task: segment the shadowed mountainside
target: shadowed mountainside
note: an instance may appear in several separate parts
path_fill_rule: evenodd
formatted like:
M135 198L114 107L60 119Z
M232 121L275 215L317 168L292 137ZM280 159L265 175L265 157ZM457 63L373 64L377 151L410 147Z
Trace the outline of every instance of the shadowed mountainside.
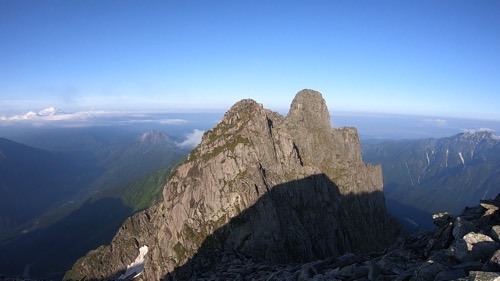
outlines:
M48 151L28 146L6 139L0 138L0 240L10 237L32 227L27 223L61 202L75 195L89 184L103 172L96 164L94 159L88 155L72 153L61 153Z
M443 213L432 215L437 229L431 232L420 231L409 235L402 235L393 241L393 244L382 252L372 252L367 254L355 253L347 253L341 256L332 256L312 261L289 262L276 264L240 252L232 248L221 249L216 246L218 242L233 231L231 224L235 224L246 215L246 211L218 230L204 242L195 256L184 265L166 276L163 280L197 280L201 281L218 280L307 280L319 281L342 280L489 280L498 280L500 276L500 194L490 200L481 200L479 205L465 209L456 217ZM311 181L322 181L322 174L292 184L307 184ZM280 196L274 196L271 191L270 198L273 202L284 199ZM275 187L278 192L287 186ZM362 196L380 196L377 194L367 194Z
M194 256L183 265L176 268L161 279L172 280L194 280L210 273L216 268L229 267L231 263L222 259L227 251L266 262L271 265L293 263L303 263L330 257L338 257L350 251L359 252L381 251L397 237L398 227L388 228L393 222L386 217L385 206L365 206L365 202L375 202L383 199L383 194L379 192L355 195L341 195L337 186L324 174L319 174L281 184L271 188L252 206L231 219L228 223L217 229L204 240ZM381 220L365 223L363 218L369 216L379 216ZM356 229L346 229L343 225L354 225L348 221L358 221ZM371 233L381 233L387 231L384 235L375 236ZM182 255L182 248L174 249ZM356 240L365 242L357 244Z
M21 274L27 264L31 264L29 274L33 276L42 276L52 279L60 280L65 272L78 257L84 254L90 249L109 242L120 225L127 217L133 214L133 209L124 205L119 199L104 198L94 201L88 201L78 209L57 223L46 228L34 231L0 245L0 272L4 274Z

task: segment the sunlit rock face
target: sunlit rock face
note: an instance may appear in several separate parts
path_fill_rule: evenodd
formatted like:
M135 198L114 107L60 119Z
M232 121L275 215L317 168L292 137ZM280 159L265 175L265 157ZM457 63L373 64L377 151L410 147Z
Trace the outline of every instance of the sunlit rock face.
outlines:
M148 245L148 251L144 259L144 270L140 277L149 280L194 278L203 272L210 271L223 252L232 251L274 264L293 262L304 262L341 255L347 252L365 252L382 249L392 241L398 229L387 215L382 190L382 174L380 165L367 165L363 163L358 135L355 128L332 128L328 108L320 93L312 90L302 90L296 95L286 117L264 108L261 104L249 99L236 102L216 126L204 134L201 142L172 176L164 187L163 202L128 219L123 225L110 244L91 252L77 262L65 278L105 279L120 275L135 260L139 246Z

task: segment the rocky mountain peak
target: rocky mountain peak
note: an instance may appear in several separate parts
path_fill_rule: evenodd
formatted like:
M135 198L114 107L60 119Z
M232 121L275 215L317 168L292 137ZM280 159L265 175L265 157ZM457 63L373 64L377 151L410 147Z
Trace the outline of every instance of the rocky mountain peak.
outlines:
M225 116L228 116L237 113L246 112L250 112L254 111L258 109L262 109L263 108L262 104L256 102L255 100L251 99L242 99L234 104L226 113Z
M290 123L300 124L302 123L309 127L330 128L330 122L331 124L329 112L325 101L320 93L316 91L308 89L304 89L299 92L295 97L291 103L290 110L287 117Z
M138 139L140 143L152 145L160 143L168 143L172 142L172 138L166 134L162 132L160 132L156 130L152 130L141 135Z
M483 140L491 140L496 141L500 140L500 137L494 134L494 131L488 129L482 128L484 129L473 130L469 130L457 135L457 137L461 139L470 141L479 142Z
M223 123L233 125L238 122L243 122L243 121L253 117L256 113L260 112L264 109L262 105L251 99L243 99L234 104L224 115L223 119L219 123Z
M67 277L103 279L121 272L134 260L139 247L147 244L149 251L144 259L144 280L177 280L196 279L201 272L210 271L221 256L215 253L231 251L275 264L280 263L301 262L341 255L347 252L365 252L385 248L398 229L387 215L382 190L381 165L366 165L361 158L359 139L355 128L332 128L326 104L320 93L312 90L303 90L296 95L287 118L266 108L249 98L236 103L215 127L205 133L200 144L191 152L188 158L173 174L163 189L163 202L128 219L117 233L110 246L102 247L78 261Z

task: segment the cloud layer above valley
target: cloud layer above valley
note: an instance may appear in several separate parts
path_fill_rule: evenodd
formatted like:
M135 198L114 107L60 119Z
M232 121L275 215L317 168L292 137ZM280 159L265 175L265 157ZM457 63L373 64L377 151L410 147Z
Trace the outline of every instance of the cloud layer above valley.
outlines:
M165 125L185 125L190 121L180 118L166 118L165 114L161 114L137 112L113 111L95 110L67 113L60 109L53 107L48 107L37 112L31 111L24 114L11 115L11 116L0 115L0 126L28 126L41 127L45 126L56 127L75 127L115 125L125 124L154 123Z
M36 111L30 111L22 114L0 115L0 137L8 137L10 132L19 128L22 130L34 128L79 128L101 126L124 126L139 131L158 130L167 132L176 136L182 136L183 140L178 143L180 147L192 147L199 142L204 130L209 130L219 122L223 115L223 111L216 113L169 113L130 111L91 110L69 112L53 107L49 107ZM488 128L493 131L500 132L500 121L486 120L448 118L433 116L393 115L331 112L332 122L333 127L351 126L356 127L362 138L389 139L439 137L445 137L464 132L464 128Z
M198 129L194 129L193 132L186 135L186 139L180 143L179 144L180 147L183 148L193 148L197 146L201 141L204 131Z
M434 119L428 118L422 120L423 122L428 124L431 125L440 127L447 126L448 124L447 120L439 118Z

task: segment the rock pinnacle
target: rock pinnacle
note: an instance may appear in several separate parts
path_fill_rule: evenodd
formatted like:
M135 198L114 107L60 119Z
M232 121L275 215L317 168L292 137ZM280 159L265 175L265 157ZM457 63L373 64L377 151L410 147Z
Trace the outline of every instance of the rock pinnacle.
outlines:
M295 123L304 123L308 127L326 128L330 128L330 117L328 109L325 101L320 93L316 91L308 89L304 89L297 93L291 104L287 119Z

